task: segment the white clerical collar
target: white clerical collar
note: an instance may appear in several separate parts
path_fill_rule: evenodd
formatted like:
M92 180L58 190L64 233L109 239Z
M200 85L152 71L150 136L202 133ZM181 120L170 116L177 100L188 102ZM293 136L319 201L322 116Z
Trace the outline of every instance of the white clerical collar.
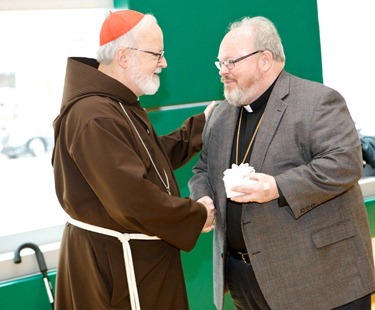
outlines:
M251 105L245 105L247 106L242 106L248 111L246 112L252 113L253 111L250 106Z

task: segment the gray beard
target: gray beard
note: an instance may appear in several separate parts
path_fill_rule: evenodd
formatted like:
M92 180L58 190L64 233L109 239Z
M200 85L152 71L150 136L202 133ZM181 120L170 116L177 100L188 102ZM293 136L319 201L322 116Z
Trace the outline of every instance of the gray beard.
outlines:
M236 107L239 107L244 106L249 104L250 99L248 95L243 91L239 89L235 89L230 92L229 92L224 89L224 95L226 100L232 105Z

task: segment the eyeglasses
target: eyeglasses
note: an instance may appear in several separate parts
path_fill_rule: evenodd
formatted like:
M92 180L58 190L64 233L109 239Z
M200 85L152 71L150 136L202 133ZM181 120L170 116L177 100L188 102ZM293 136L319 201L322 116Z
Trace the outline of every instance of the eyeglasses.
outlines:
M215 63L216 67L220 70L221 69L223 65L229 70L233 69L235 67L235 63L239 62L240 61L258 53L263 52L262 50L257 50L259 51L256 51L246 55L233 60L220 61L216 61Z
M162 51L159 53L154 52L150 51L142 50L136 48L128 47L126 49L138 51L150 54L156 56L157 56L158 63L164 56L164 51Z

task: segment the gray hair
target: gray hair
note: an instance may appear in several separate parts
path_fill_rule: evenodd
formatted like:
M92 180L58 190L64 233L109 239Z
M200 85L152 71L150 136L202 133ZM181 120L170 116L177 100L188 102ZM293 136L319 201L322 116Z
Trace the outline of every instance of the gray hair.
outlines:
M228 30L230 31L239 28L244 28L244 32L248 26L252 30L253 38L253 45L256 50L267 50L271 52L275 60L281 62L285 62L285 56L283 47L281 39L275 26L270 20L264 17L259 16L251 18L246 17L229 25Z
M135 47L139 38L140 33L145 32L149 27L157 22L156 18L150 14L145 14L143 18L129 31L116 39L105 44L98 49L97 54L97 62L104 64L110 64L114 59L116 51L119 47Z

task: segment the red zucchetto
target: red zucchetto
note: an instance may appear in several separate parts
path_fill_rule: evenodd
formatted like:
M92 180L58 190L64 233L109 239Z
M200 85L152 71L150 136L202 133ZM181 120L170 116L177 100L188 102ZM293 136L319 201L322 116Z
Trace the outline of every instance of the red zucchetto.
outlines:
M110 12L109 16L105 20L103 23L100 34L100 46L101 46L114 40L132 29L144 16L144 14L136 11L130 10L121 10L123 11Z

